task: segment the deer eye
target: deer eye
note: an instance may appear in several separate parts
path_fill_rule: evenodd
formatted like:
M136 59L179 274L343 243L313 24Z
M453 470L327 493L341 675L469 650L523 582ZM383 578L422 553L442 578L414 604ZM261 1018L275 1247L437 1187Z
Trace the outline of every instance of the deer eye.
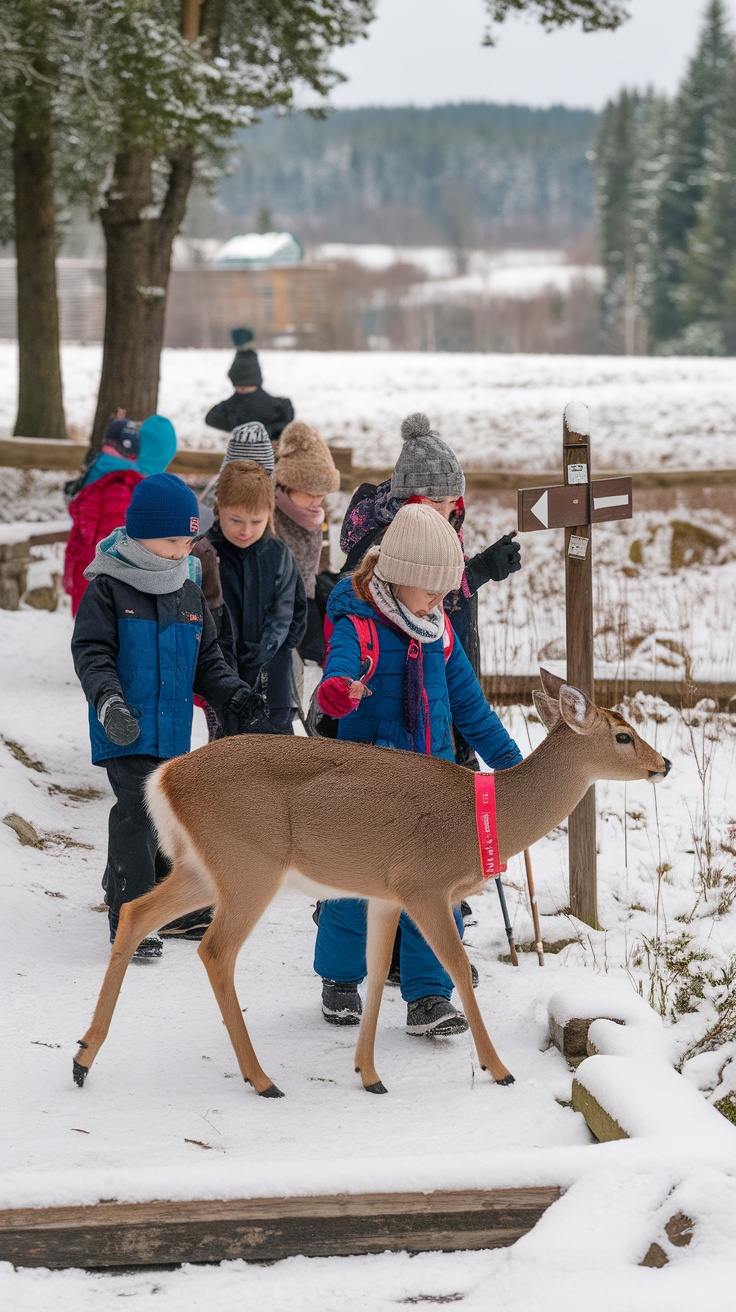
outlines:
M632 744L632 737L627 733L624 732L616 734L616 742L623 744Z

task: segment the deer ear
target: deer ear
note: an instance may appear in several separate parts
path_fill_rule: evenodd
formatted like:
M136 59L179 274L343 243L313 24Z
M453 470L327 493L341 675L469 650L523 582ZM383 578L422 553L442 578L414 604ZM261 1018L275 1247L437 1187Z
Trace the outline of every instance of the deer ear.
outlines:
M533 699L535 708L540 718L550 733L561 720L560 710L558 701L550 698L544 693L537 690L533 690Z
M565 681L561 678L540 666L540 676L543 689L547 696L556 702L559 696L561 688L565 685Z
M577 733L586 734L591 730L598 714L597 708L583 692L571 685L563 684L559 694L559 702L561 715L567 725Z

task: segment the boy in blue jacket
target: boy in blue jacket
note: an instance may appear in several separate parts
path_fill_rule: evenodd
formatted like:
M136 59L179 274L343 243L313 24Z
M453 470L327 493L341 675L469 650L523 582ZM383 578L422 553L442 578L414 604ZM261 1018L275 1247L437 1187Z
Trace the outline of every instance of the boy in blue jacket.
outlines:
M89 720L93 762L105 767L117 801L110 812L108 856L103 885L109 912L110 939L114 942L121 905L153 889L157 876L157 839L145 807L144 790L149 773L162 762L190 750L194 691L247 726L261 701L227 664L218 647L214 625L188 556L199 527L197 499L189 487L175 475L164 473L149 476L135 487L124 525L98 544L95 559L85 572L90 584L81 600L72 639L73 662L89 704ZM155 934L144 939L134 955L140 959L160 957L163 940ZM166 873L158 860L159 878Z
M479 683L443 609L443 597L460 586L465 561L457 534L437 510L419 503L400 508L382 538L380 549L369 552L353 576L338 583L328 601L327 614L334 627L317 698L324 713L338 719L338 738L454 759L452 727L454 723L487 764L499 770L518 764L522 758L518 748L487 703ZM357 987L366 974L366 920L364 903L354 899L339 899L321 903L314 967L323 980L322 1013L332 1024L357 1024L362 1010ZM407 1033L414 1035L456 1034L467 1030L466 1018L451 1005L452 981L409 917L402 911L400 961L402 995L407 1004ZM374 625L379 657L372 675L361 668L360 622ZM462 937L462 917L456 907L455 919Z

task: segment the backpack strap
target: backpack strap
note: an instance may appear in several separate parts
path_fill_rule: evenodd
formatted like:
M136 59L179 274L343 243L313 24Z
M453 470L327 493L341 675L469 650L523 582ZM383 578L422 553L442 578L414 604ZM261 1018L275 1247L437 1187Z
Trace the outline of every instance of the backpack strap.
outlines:
M373 619L349 615L348 617L355 627L360 649L360 678L364 683L374 675L377 666L380 648L377 628ZM334 626L329 617L325 615L324 630L326 649L325 661L329 649Z
M453 652L455 641L455 633L448 616L445 613L444 620L444 629L442 638L445 661L446 664Z
M351 615L350 618L356 630L360 646L360 655L361 671L360 678L363 683L367 682L374 674L378 663L379 651L378 631L375 622L370 618L365 618Z

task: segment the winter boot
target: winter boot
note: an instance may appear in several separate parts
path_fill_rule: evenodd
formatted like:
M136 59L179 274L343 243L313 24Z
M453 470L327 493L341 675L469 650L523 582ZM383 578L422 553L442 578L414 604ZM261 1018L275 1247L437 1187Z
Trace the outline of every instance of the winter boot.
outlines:
M162 938L157 934L151 934L144 938L138 946L132 956L132 961L149 961L158 959L162 956L163 944Z
M406 1029L407 1034L419 1036L440 1036L461 1034L468 1030L467 1020L448 1000L440 996L428 996L408 1003Z
M344 983L323 979L322 984L322 1013L325 1020L331 1024L345 1026L354 1026L359 1024L362 1013L362 1005L357 983Z

